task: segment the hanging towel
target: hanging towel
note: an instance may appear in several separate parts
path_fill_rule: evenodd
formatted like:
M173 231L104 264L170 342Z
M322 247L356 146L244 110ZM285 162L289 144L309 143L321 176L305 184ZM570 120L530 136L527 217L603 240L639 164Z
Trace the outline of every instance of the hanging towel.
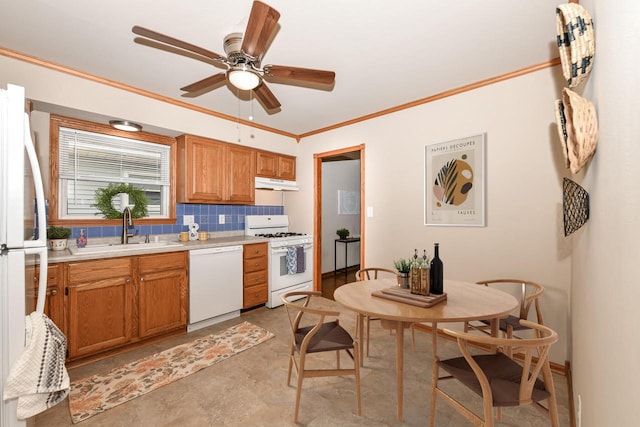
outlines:
M47 316L41 313L34 312L25 318L25 326L26 344L21 355L11 367L4 389L4 400L18 398L17 415L18 419L25 419L33 416L57 404L66 398L70 389L70 381L65 365L66 337Z
M297 255L296 248L294 247L289 247L287 248L286 259L287 273L291 275L297 273Z
M299 245L296 249L297 267L296 271L297 273L301 273L305 272L305 258L304 247Z

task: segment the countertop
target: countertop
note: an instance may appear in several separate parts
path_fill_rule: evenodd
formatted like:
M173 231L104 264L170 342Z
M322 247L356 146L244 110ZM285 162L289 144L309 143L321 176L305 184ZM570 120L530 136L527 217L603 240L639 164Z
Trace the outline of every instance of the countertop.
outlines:
M177 235L164 235L158 236L160 240L180 244L179 246L155 246L145 247L145 245L139 245L141 249L128 249L123 251L119 251L79 254L73 255L69 249L58 251L48 250L48 263L55 263L67 262L120 257L171 252L229 246L268 242L268 238L240 235L235 235L215 236L214 232L214 236L206 241L195 240L195 241L180 242ZM100 239L90 239L87 246L89 247L93 244L118 243L120 239L105 238ZM75 245L75 241L69 239L68 245ZM137 243L139 239L137 239L133 244Z

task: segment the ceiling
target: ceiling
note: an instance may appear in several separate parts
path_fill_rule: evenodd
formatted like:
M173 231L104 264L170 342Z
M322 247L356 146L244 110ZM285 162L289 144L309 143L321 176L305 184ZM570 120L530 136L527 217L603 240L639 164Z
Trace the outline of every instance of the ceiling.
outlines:
M266 0L281 16L262 64L274 64L335 71L336 77L333 87L316 89L300 84L267 83L282 105L279 111L268 114L256 100L236 91L228 84L194 98L182 97L179 88L220 72L221 68L187 57L134 42L133 26L138 25L224 55L223 40L228 33L244 32L253 0L112 0L108 2L60 0L0 0L3 22L0 28L0 47L8 49L230 116L253 121L257 124L295 135L301 135L422 99L470 84L545 62L558 56L555 40L555 9L559 0L516 1L512 0L347 0Z

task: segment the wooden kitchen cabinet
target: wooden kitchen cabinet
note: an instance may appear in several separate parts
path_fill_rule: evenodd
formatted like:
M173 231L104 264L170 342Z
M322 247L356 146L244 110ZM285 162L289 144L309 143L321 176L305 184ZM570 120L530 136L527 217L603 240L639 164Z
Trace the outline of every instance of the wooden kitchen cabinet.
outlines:
M67 338L70 359L89 355L132 342L132 331L134 287L132 277L132 257L117 258L67 263L66 310L68 322Z
M246 147L191 135L182 135L177 138L177 202L184 203L202 203L231 204L235 203L252 204L255 200L255 185L254 180L256 168L256 162L253 149Z
M46 298L44 308L44 314L50 318L63 333L65 333L64 316L64 295L62 289L63 282L62 271L62 267L58 264L49 264L47 271L47 285ZM26 302L27 312L35 311L37 303L39 277L40 271L39 266L28 266L26 269Z
M67 320L68 358L72 360L90 356L167 333L186 329L188 308L188 251L165 253L65 263L67 278L65 293L65 311Z
M275 178L287 180L296 180L296 159L295 157L259 150L256 153L256 176L271 178Z
M267 243L257 243L244 245L243 252L243 308L250 308L267 302L268 298L268 248Z
M188 251L138 256L138 287L139 337L144 338L186 327L187 323L188 303L188 279L187 275Z

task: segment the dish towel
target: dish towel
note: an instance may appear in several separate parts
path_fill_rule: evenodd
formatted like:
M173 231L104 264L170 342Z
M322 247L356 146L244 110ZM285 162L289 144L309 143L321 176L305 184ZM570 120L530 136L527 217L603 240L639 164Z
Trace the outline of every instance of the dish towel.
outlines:
M21 355L11 368L5 386L3 400L18 398L17 415L18 419L25 419L33 416L57 404L66 398L70 389L70 381L65 365L66 337L47 316L41 313L33 312L25 318L26 345Z
M297 267L296 271L297 273L301 273L305 272L305 260L304 247L299 245L296 249Z
M287 248L286 259L287 273L290 275L298 273L297 272L297 252L295 247L289 247Z

